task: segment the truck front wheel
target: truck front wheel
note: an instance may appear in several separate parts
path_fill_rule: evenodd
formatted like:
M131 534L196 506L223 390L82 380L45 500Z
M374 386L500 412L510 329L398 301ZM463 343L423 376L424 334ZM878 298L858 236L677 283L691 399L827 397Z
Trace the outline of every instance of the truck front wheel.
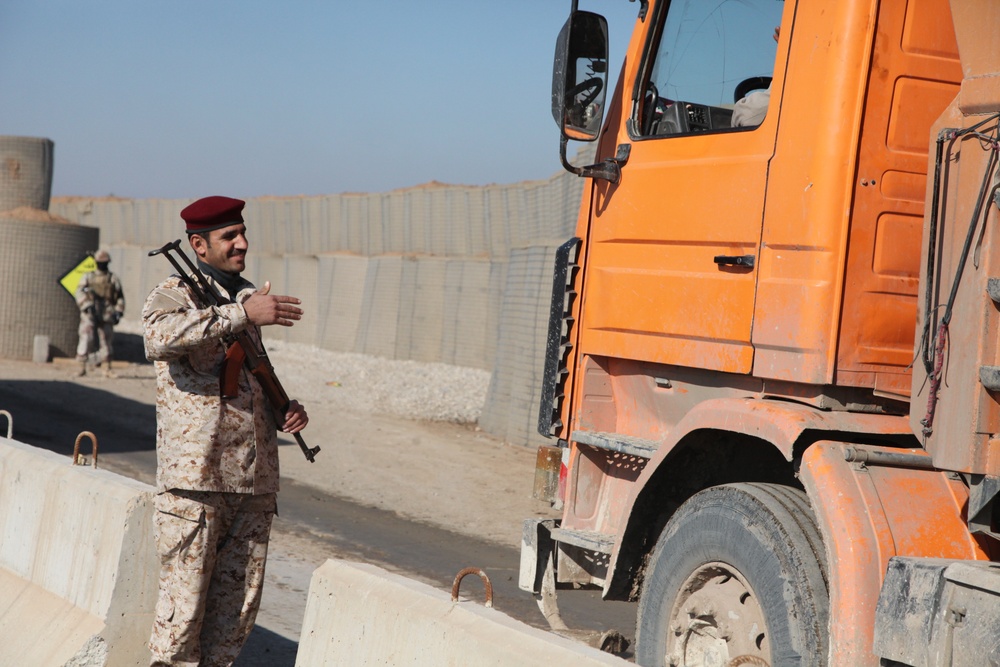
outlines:
M650 667L724 667L728 666L773 667L792 665L826 665L829 609L828 581L824 547L807 496L799 489L773 484L743 483L708 488L687 500L668 522L651 557L640 595L637 625L637 663Z

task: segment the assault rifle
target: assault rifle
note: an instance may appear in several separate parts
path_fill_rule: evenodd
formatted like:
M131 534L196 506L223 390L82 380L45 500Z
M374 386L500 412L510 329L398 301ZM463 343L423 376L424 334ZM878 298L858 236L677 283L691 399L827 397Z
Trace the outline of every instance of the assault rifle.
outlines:
M265 350L257 345L245 329L236 335L236 341L228 348L220 379L220 391L223 397L230 398L236 396L240 368L244 365L257 380L274 410L283 421L290 404L290 399L277 378ZM221 295L183 251L179 239L147 254L151 256L163 254L192 291L201 306L224 306L232 302ZM319 446L308 448L300 433L293 433L294 437L308 461L315 462L315 454L321 450ZM189 274L170 252L175 251L187 266Z

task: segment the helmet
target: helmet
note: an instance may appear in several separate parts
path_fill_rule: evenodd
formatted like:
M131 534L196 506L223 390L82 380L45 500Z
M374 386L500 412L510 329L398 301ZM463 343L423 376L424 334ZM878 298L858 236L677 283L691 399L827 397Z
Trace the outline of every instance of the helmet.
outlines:
M107 251L102 249L98 251L94 254L94 260L99 263L105 263L110 261L110 256Z

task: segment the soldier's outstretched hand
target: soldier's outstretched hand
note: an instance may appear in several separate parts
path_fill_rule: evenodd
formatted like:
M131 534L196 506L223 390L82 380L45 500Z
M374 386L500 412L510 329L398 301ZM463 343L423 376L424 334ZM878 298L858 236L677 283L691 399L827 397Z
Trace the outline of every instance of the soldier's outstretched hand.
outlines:
M269 295L270 284L268 280L262 288L248 298L243 304L249 320L254 324L260 326L277 324L283 326L292 326L296 320L300 320L303 312L297 305L301 303L300 299L294 297L282 295Z

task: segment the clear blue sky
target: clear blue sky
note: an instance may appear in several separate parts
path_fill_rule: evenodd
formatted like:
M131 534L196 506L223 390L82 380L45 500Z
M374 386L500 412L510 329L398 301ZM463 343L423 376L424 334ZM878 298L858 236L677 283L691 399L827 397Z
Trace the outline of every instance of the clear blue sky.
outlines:
M431 181L478 185L544 178L558 171L558 132L550 113L551 64L556 36L570 9L570 0L386 0L369 2L276 0L4 0L0 5L0 134L47 137L55 141L54 195L190 198L210 194L242 196L377 192ZM616 76L639 4L622 0L588 0L580 6L606 14L611 25L612 72Z

